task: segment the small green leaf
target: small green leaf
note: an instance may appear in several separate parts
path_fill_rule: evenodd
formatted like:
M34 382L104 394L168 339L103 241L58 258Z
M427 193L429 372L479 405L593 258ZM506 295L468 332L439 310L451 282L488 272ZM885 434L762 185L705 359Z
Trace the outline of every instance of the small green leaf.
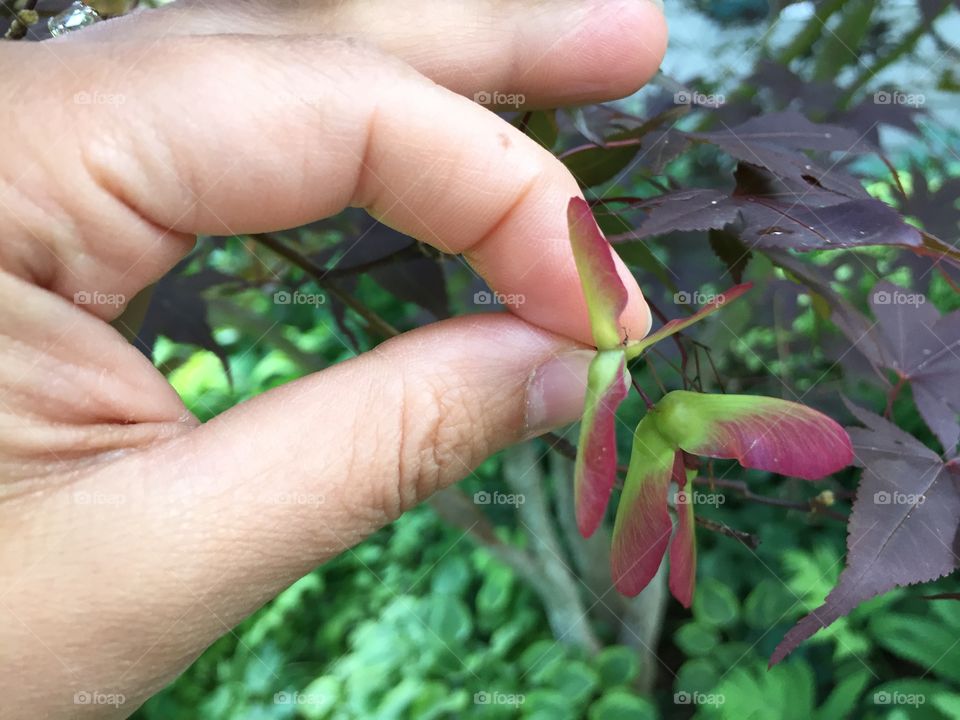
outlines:
M722 628L728 627L735 623L739 615L739 603L734 593L724 583L712 578L707 578L698 586L693 603L693 612L696 619L706 624Z
M720 643L720 635L713 626L698 622L690 622L681 626L674 635L674 643L683 651L685 655L693 657L707 655Z
M609 646L600 651L595 658L595 663L603 687L611 687L619 685L628 685L636 678L640 671L640 663L636 652L630 648L621 646Z
M618 690L606 694L600 699L591 705L588 716L589 720L655 720L658 716L655 708L651 703L624 690Z
M815 720L833 720L839 718L851 717L853 712L857 705L861 695L871 676L867 669L854 673L839 681L822 705L816 710Z

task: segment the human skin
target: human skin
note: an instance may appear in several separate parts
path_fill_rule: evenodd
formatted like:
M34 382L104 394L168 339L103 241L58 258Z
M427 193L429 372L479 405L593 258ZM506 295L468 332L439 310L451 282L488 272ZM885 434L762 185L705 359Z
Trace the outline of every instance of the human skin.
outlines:
M44 44L0 44L0 379L0 717L126 716L178 674L209 644L310 569L350 547L503 447L575 419L581 413L591 331L567 236L565 208L578 183L552 155L471 98L480 91L522 94L529 108L595 102L631 94L654 73L666 46L666 27L658 7L647 0L346 0L342 2L207 2L187 2L105 23ZM132 296L167 272L204 235L276 231L330 216L349 206L363 207L380 220L446 252L461 253L497 292L526 297L513 314L476 315L448 320L395 338L352 360L264 394L200 425L159 372L109 325L124 304L74 304L75 292ZM620 322L632 339L647 333L650 315L635 280L619 266L631 298ZM76 692L122 694L120 705L76 705ZM77 93L123 101L77 103ZM316 498L317 502L281 502L288 497Z

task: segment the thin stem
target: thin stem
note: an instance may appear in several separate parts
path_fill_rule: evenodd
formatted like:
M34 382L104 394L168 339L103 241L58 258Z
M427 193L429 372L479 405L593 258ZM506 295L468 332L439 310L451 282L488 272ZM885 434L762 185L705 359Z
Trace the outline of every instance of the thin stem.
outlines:
M904 201L908 201L909 199L900 179L897 169L884 153L878 151L877 154L881 160L889 170L899 194Z
M955 292L960 293L960 287L949 275L937 261L935 264L941 275L944 279L951 287Z
M689 357L686 350L680 338L680 333L675 333L672 337L674 342L677 346L681 356L681 376L686 378L686 369ZM647 303L652 312L656 315L665 326L669 322L664 313L648 298Z
M888 419L892 419L893 408L895 401L906 381L906 377L900 376L898 380L889 393L885 410L884 417Z
M699 347L694 346L693 354L696 373L695 378L695 382L691 381L691 383L699 392L703 392L700 361L699 354ZM684 389L686 389L686 378L684 378Z
M654 404L644 391L635 378L631 377L632 385L642 397L645 403L648 410L652 410L654 408Z
M756 550L759 547L760 541L755 535L744 531L737 530L717 521L711 520L700 515L695 515L695 520L696 524L706 529L736 540L752 550Z
M765 505L797 510L819 514L844 522L848 518L840 513L827 509L822 502L815 497L807 501L793 501L754 493L744 481L718 479L709 477L697 477L692 481L697 484L728 489L738 492L742 499Z
M666 395L668 392L665 385L660 378L655 366L649 359L646 360L646 366L657 385L662 395Z
M651 346L647 352L651 353L655 355L680 376L683 377L683 372L681 368L669 359L661 349L655 346Z
M398 261L428 257L432 257L420 243L414 242L409 245L376 259L343 268L336 268L324 269L324 280L333 280L344 277L350 277L362 274L382 266L389 265Z
M301 269L313 278L318 284L364 319L370 330L384 338L396 337L400 332L365 305L341 289L334 283L325 277L327 273L326 269L315 263L309 258L284 243L269 233L261 233L249 236L255 241L267 247Z

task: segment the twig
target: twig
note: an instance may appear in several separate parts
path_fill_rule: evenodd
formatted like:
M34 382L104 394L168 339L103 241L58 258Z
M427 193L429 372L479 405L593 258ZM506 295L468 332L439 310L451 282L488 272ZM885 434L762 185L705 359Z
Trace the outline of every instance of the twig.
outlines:
M896 168L883 152L877 151L877 154L890 172L899 194L904 201L908 201L909 198L903 186Z
M756 550L759 546L760 542L759 538L752 534L744 531L737 530L728 526L723 523L706 518L699 515L695 515L695 520L696 524L706 529L736 540L752 550Z
M754 493L744 481L727 480L705 477L697 477L692 481L696 484L723 488L736 491L740 494L741 498L759 504L797 510L819 514L844 522L848 518L840 513L830 510L816 497L806 501L793 501Z
M428 502L442 520L464 531L474 542L485 548L529 582L535 584L543 581L542 574L530 553L523 549L502 541L496 534L495 528L487 516L463 491L456 487L452 487L435 494Z
M350 277L364 273L382 266L391 264L395 262L410 259L428 258L433 256L427 251L423 245L417 242L413 242L409 245L376 259L342 268L332 268L324 270L324 279L328 281L344 277Z
M893 387L889 393L885 410L884 417L888 420L892 418L893 406L899 394L906 381L906 377L900 376L897 383Z
M655 364L646 359L646 366L662 394L663 395L667 394L666 387L660 378L655 366Z
M345 305L349 307L366 321L369 329L384 338L389 338L397 336L401 333L369 308L338 287L335 283L325 278L327 271L304 255L290 247L269 233L261 233L249 236L254 240L272 250L306 272L320 285Z
M661 349L653 345L647 352L655 355L682 378L684 377L682 368L671 361ZM652 368L652 363L648 366ZM667 393L665 389L663 393Z
M632 385L637 391L640 395L644 401L648 410L652 410L654 408L654 404L647 394L644 391L635 378L631 377Z
M713 360L710 348L697 340L691 340L692 343L699 348L703 349L705 353L715 376L715 379L720 389L721 393L726 394L726 390L721 376Z
M671 336L678 348L681 356L681 375L686 382L686 369L689 357L686 350L680 338L681 333L676 333ZM647 299L647 303L651 310L663 324L667 324L668 320L665 315L651 300Z

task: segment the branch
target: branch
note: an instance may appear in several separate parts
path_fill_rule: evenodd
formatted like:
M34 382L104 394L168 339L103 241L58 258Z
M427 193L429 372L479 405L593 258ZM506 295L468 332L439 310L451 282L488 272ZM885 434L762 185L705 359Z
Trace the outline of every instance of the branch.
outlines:
M687 381L686 371L689 359L688 354L681 339L682 332L677 332L671 336L679 351L681 359L681 377L686 387ZM669 322L665 314L648 298L646 303L650 309L658 318L665 326Z
M430 253L423 244L415 241L410 244L379 258L342 268L336 268L324 269L324 280L329 281L344 277L350 277L368 272L379 267L392 264L399 261L426 258L436 258L437 256Z
M580 590L581 582L568 565L562 547L557 538L553 521L544 489L544 479L539 458L532 443L526 443L505 451L503 470L504 480L523 501L517 508L518 519L528 539L530 549L546 581L534 587L543 601L550 626L558 641L580 646L592 654L600 649L601 645L588 619L589 611Z
M590 611L601 623L619 623L623 596L610 592L613 584L610 570L610 536L607 528L602 526L589 538L584 538L576 525L575 504L570 480L573 474L572 460L558 453L549 453L550 472L554 493L554 517L581 580L598 601Z
M486 549L499 560L510 567L520 576L535 587L543 582L543 574L529 553L520 548L501 541L497 536L493 525L487 516L462 490L455 486L432 495L428 502L440 518L447 523L462 530L476 543Z
M711 520L700 515L695 515L695 520L696 524L706 529L736 540L740 542L751 550L755 550L759 547L760 541L756 536L750 533L732 528L721 522Z
M301 269L313 278L318 284L364 319L369 329L384 338L396 337L400 332L389 324L372 310L340 288L333 282L326 278L328 271L324 268L269 233L262 233L249 236L255 241L267 247Z
M706 477L698 477L693 479L694 483L711 487L719 487L735 491L739 494L741 498L759 504L820 514L846 523L848 518L842 514L828 509L832 502L832 497L826 495L827 491L807 501L793 501L754 493L744 481L719 479Z

